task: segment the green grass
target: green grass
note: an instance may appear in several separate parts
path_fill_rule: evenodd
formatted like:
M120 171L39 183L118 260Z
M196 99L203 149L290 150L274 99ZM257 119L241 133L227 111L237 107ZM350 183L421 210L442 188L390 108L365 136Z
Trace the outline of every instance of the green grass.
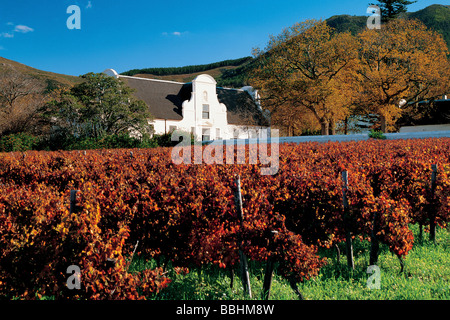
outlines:
M365 242L354 241L355 264L355 270L348 270L343 244L341 248L341 256L340 263L336 263L336 250L321 250L319 254L328 258L329 263L321 269L320 274L314 279L298 285L305 299L310 300L450 300L450 228L437 230L436 245L426 240L420 242L416 240L414 246L405 259L405 271L400 274L400 265L397 257L391 254L386 246L381 245L378 263L381 277L381 289L368 289L367 281L371 274L366 273L369 262L369 244ZM244 292L239 276L235 275L233 288L230 288L230 271L211 266L203 267L200 274L199 269L191 269L187 275L177 275L169 270L169 276L172 280L170 286L151 298L158 300L234 300L249 299ZM274 273L271 291L271 300L293 300L298 299L286 280ZM250 280L253 299L261 299L264 275L264 263L249 262ZM156 266L154 261L147 262L135 257L129 271L142 269ZM413 227L415 239L418 239L418 228ZM425 232L424 237L429 236Z

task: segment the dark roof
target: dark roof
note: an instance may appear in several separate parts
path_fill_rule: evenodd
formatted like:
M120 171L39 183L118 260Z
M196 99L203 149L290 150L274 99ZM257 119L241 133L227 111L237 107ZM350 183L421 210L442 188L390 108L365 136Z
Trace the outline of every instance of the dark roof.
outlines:
M229 124L240 125L253 125L268 126L267 121L253 99L248 92L240 90L233 89L217 88L217 93L219 102L225 104L227 108L227 119Z
M120 78L129 86L135 90L134 96L147 104L150 112L155 119L182 120L182 103L187 100L190 100L192 91L192 83L181 83L173 82L121 76ZM217 88L218 99L220 103L226 104L227 110L227 119L229 124L240 125L267 125L266 121L257 105L248 93L245 91L233 89Z
M145 79L126 77L119 77L130 87L136 90L134 94L137 99L142 100L148 105L150 112L155 119L159 119L182 120L182 104L184 100L190 99L191 92L184 84L180 83L171 82L153 81Z

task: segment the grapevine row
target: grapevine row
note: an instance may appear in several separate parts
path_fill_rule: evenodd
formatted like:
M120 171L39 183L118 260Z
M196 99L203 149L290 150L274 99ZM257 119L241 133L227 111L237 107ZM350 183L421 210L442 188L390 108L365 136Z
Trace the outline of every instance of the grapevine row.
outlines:
M162 268L128 273L129 258L137 242L137 254L148 259L155 259L165 265L169 262L178 270L209 264L232 269L239 261L239 238L243 239L243 250L248 258L255 261L267 261L269 257L277 262L279 273L291 282L301 282L317 275L326 260L316 254L319 247L330 247L345 240L347 234L373 241L373 235L399 257L405 257L413 246L414 239L410 227L414 222L427 227L432 222L442 227L448 223L450 207L450 138L421 140L286 144L280 145L279 171L273 176L261 176L261 164L184 164L176 165L171 160L172 149L103 150L55 152L0 153L0 296L30 299L45 295L61 298L116 299L137 299L147 297L169 285L170 281ZM66 284L68 265L78 265L82 270L83 290L68 290ZM234 178L241 177L244 223L240 224L234 200ZM347 196L349 210L344 210L342 172L349 173ZM70 211L69 192L77 189L77 210ZM434 188L429 187L433 163L439 167ZM248 148L246 156L248 160L254 150Z

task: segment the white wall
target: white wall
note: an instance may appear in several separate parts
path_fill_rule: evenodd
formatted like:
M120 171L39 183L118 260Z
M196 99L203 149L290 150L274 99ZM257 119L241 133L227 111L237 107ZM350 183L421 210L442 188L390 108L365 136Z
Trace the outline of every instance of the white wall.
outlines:
M443 124L439 125L433 125L413 126L405 126L400 128L399 132L402 133L421 132L426 132L445 131L450 131L450 124Z

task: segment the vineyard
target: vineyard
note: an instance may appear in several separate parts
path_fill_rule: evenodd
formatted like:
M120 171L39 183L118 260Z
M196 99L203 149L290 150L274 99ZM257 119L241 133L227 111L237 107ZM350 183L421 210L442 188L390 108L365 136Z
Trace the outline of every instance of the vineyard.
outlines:
M261 175L261 164L174 164L171 159L171 148L46 152L0 153L0 298L30 299L51 296L57 299L142 299L154 297L171 285L168 269L184 275L194 268L213 266L230 271L236 269L244 258L254 262L276 266L276 271L297 291L297 284L312 280L329 261L318 254L319 249L335 250L344 243L349 268L353 268L352 259L352 241L358 240L370 247L370 265L376 264L380 244L387 246L399 260L399 270L405 267L404 259L413 247L415 241L411 227L418 224L423 235L433 241L437 232L448 224L450 216L450 138L438 139L287 144L279 145L279 171L274 175ZM70 290L67 285L67 268L73 264L81 269L81 289ZM136 272L128 269L133 256L157 262L157 267ZM250 157L251 147L245 156Z

